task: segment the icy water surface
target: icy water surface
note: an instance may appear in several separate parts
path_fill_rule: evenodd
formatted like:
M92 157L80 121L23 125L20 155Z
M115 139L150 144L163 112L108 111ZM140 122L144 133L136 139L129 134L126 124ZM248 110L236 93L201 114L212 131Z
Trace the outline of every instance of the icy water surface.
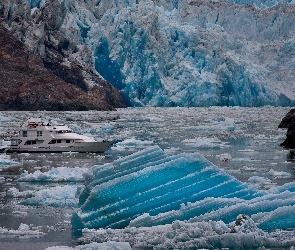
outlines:
M252 108L230 107L211 107L209 108L133 108L121 109L111 112L100 112L96 111L82 112L1 112L0 119L0 129L2 138L6 138L30 117L39 117L60 124L66 124L76 132L99 138L114 140L114 144L103 155L95 154L64 153L58 154L0 154L0 249L45 249L49 246L75 246L75 239L71 234L71 216L78 203L78 195L83 188L83 172L94 165L107 163L153 145L158 145L168 154L177 154L183 152L199 152L221 169L240 180L254 186L259 189L264 190L295 181L295 161L288 156L288 151L278 146L285 138L286 131L276 127L290 108L275 107ZM35 181L29 174L38 173L49 173L56 168L65 169L72 168L73 177L66 179L57 179L48 181L46 175L40 183L40 174ZM68 193L68 197L65 201L58 198ZM3 146L8 142L2 141ZM56 175L63 176L63 172Z

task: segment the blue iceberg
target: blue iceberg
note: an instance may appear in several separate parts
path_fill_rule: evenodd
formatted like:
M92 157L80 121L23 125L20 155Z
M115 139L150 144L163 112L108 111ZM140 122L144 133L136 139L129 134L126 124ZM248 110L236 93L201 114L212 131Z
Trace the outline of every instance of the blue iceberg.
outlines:
M87 181L86 187L80 196L79 206L72 218L73 229L92 228L124 228L128 226L151 226L167 224L177 220L186 220L192 222L215 220L221 220L227 223L233 222L239 214L248 214L261 229L269 230L295 228L295 219L291 211L294 210L295 202L294 183L266 191L260 191L238 180L222 171L198 153L186 153L170 156L157 146L153 146L117 160L112 163L93 167L86 177Z

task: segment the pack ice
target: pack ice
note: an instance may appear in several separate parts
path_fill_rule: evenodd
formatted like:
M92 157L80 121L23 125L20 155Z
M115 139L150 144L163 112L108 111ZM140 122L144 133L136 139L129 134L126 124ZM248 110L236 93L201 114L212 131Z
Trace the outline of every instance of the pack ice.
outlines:
M115 228L151 226L169 224L176 220L194 223L205 221L222 221L226 223L234 222L240 214L247 214L260 229L270 231L278 229L286 229L295 228L295 217L293 212L295 208L295 183L291 183L265 191L260 191L238 180L222 171L198 153L182 153L177 155L169 156L159 146L153 146L128 156L120 158L111 163L94 166L86 175L86 186L79 198L79 207L72 217L72 223L73 229L92 228Z

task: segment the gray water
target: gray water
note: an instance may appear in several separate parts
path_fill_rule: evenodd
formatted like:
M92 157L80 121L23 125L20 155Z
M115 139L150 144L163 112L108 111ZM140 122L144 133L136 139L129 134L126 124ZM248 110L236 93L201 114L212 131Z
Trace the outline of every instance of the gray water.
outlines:
M90 135L96 138L112 139L115 143L103 155L82 153L62 154L20 154L2 155L0 159L0 249L45 249L50 246L75 246L75 239L71 234L71 213L76 208L23 206L18 204L26 197L12 198L7 196L7 191L15 186L19 191L34 190L67 184L61 183L23 183L17 181L21 173L26 169L30 174L38 170L45 172L54 167L79 167L88 168L92 166L106 163L152 145L158 145L169 154L175 154L183 152L199 152L216 165L231 175L242 181L255 186L259 189L268 189L274 186L279 186L295 180L295 161L288 155L288 151L278 145L284 141L286 130L278 129L278 124L290 108L276 107L248 108L234 107L212 107L208 108L130 108L109 112L90 111L86 112L1 112L0 135L6 139L12 131L18 129L29 117L38 117L58 123L66 124L78 133ZM21 222L31 226L44 234L37 235L1 233L1 228L12 230L17 230ZM266 181L252 183L250 177L263 177Z

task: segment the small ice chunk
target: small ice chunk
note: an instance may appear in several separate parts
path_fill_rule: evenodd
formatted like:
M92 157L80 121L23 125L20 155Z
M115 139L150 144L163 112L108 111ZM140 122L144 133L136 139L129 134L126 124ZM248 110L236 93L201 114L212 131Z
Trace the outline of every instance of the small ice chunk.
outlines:
M195 147L199 149L218 149L223 148L228 146L227 143L223 142L216 137L211 138L203 137L198 137L194 139L188 139L181 141L184 143L189 145L193 145Z
M78 203L78 199L76 195L81 189L81 187L72 185L67 185L65 186L60 186L44 189L34 192L33 197L31 197L21 202L20 204L24 205L35 206L43 206L64 207L77 207Z
M112 124L106 123L108 124L104 124L101 129L103 132L112 132L114 130L114 126Z
M108 242L98 243L94 242L89 244L77 246L78 247L73 248L65 246L57 246L46 248L46 250L130 250L132 249L129 243L127 242L122 242L110 241L106 241Z
M262 235L263 233L263 231L258 229L258 228L253 220L248 216L244 214L240 214L237 218L231 229L231 233L256 233L260 231L261 233Z
M29 231L30 229L29 225L21 223L18 229L20 231Z
M155 143L152 141L143 141L132 138L116 143L111 149L114 150L123 151L129 148L142 148L153 145Z
M228 162L232 160L232 158L230 154L226 153L219 155L219 159L222 161Z
M258 176L253 176L249 178L248 181L248 182L253 183L269 182L271 182L271 180L267 178Z
M6 197L21 198L25 198L32 197L32 196L34 192L29 190L21 192L19 191L14 187L13 188L9 188L6 194L8 196Z
M291 176L291 174L283 171L276 171L272 169L269 169L271 170L267 173L270 175L275 177L276 178L287 178Z
M256 169L252 167L244 166L240 169L243 171L249 172L253 172L257 170Z
M38 170L33 173L28 173L28 171L26 171L19 177L18 181L23 182L83 182L84 178L83 174L87 172L89 170L86 168L81 168L77 167L75 168L61 167L56 167L58 168L53 168L51 169L47 172L42 172Z

